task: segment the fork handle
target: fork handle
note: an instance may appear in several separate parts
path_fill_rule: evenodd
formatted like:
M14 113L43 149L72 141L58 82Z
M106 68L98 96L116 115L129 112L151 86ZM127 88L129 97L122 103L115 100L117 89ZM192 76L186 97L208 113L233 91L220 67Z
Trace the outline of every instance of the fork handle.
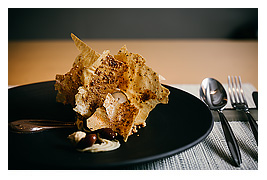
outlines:
M247 112L246 110L246 114L248 118L250 126L252 130L254 136L257 143L258 145L258 125L253 117L248 110Z
M226 141L230 152L232 156L236 166L240 167L241 161L242 163L241 156L241 155L237 141L231 128L226 118L222 112L223 111L219 110L218 111L222 126Z

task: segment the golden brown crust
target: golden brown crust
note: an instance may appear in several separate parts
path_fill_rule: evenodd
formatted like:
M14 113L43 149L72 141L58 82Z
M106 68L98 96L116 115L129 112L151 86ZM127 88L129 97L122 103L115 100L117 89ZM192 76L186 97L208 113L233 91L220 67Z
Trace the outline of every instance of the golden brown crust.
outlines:
M127 76L130 82L127 88L120 87L121 90L126 94L128 99L130 100L133 105L139 109L139 112L135 120L135 125L145 124L146 118L148 117L149 113L157 104L162 103L166 104L168 101L169 90L161 85L159 81L159 75L150 68L145 65L145 59L141 55L129 52L125 45L119 50L118 54L113 57L123 62L127 62L129 68Z
M123 103L119 103L119 102L115 100L111 94L108 94L105 101L104 102L103 107L98 108L95 112L91 117L87 119L87 125L89 129L93 131L98 129L105 128L110 128L115 132L116 132L122 136L124 141L126 142L132 130L135 118L139 110L127 101Z
M64 104L71 104L73 107L75 104L75 95L78 91L78 87L82 85L81 82L80 78L82 74L83 68L82 66L76 65L67 73L64 75L56 75L56 79L55 88L58 92L57 96L57 100L58 102L62 102Z
M83 85L83 83L81 78L84 70L85 69L89 67L97 60L100 55L93 50L84 43L73 34L71 34L72 39L73 39L76 46L81 52L76 58L72 68L64 75L59 75L57 74L55 80L56 78L55 88L58 92L57 97L57 101L66 104L71 104L73 107L75 104L75 95L78 91L78 87Z
M103 103L108 93L112 94L119 86L125 86L127 83L125 79L124 78L124 74L127 70L127 66L125 63L118 61L107 51L101 55L98 59L91 67L84 70L83 75L83 86L87 89L88 95L88 99L87 103L88 103L93 113L96 108L103 106Z

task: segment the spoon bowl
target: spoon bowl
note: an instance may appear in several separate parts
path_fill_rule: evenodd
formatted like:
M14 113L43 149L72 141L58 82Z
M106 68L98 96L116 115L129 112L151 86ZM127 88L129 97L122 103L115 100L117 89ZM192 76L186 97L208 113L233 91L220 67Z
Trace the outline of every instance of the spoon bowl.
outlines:
M215 79L211 78L207 78L202 81L202 82L200 90L200 96L204 102L208 105L211 110L219 110L217 109L223 110L227 103L227 94L222 84Z

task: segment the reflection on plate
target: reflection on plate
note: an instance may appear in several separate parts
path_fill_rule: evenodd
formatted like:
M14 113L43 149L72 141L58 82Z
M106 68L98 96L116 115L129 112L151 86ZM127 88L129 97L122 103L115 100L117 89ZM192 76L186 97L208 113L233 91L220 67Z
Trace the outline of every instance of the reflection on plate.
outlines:
M8 165L9 169L111 169L115 168L119 169L131 164L143 163L172 155L183 151L195 145L204 139L210 132L213 126L213 119L210 111L204 103L194 96L178 89L166 86L170 91L169 102L167 105L159 104L150 114L147 120L147 126L134 135L129 137L127 143L122 143L120 148L114 151L99 153L83 153L76 151L67 139L67 136L75 130L68 129L52 130L39 133L25 134L8 133ZM71 107L56 102L56 92L54 88L55 81L50 81L22 86L9 89L8 98L8 110L9 122L20 119L51 119L65 121L74 121L75 114Z

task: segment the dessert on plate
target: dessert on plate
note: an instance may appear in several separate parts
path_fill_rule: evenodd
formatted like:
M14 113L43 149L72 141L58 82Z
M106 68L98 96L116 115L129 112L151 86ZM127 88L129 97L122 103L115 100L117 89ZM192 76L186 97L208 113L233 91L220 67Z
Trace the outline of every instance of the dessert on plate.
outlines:
M159 103L167 104L168 100L169 90L161 85L159 75L145 64L145 59L140 55L135 53L129 52L125 45L120 49L116 55L112 55L109 50L105 50L102 54L96 52L73 34L70 34L73 40L80 53L76 58L69 72L63 75L56 75L55 89L57 90L57 101L66 104L72 105L73 109L76 113L76 123L79 131L73 133L69 137L79 150L94 152L105 151L104 146L112 144L112 148L107 148L107 150L113 150L119 147L119 136L126 143L129 136L137 132L139 128L146 126L146 120L149 114L155 107Z

